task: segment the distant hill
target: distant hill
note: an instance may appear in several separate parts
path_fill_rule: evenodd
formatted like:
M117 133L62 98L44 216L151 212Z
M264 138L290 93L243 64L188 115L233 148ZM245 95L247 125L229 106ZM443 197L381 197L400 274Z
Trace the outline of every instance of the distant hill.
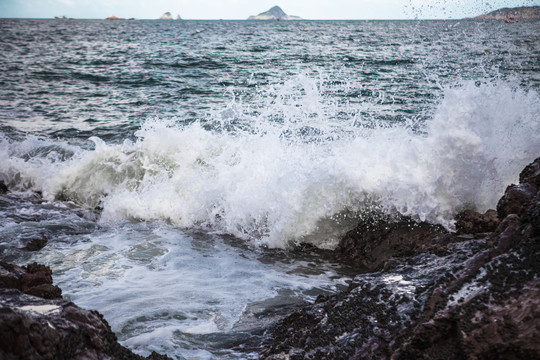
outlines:
M162 14L159 19L162 20L172 20L173 18L171 13L170 12L166 12Z
M499 9L484 15L477 16L473 19L507 19L511 18L516 19L525 19L540 18L540 6L532 6L528 7L505 8Z
M247 19L250 20L301 20L303 19L297 16L287 15L279 6L275 6L271 8L271 9L256 16L251 16Z
M113 15L108 17L104 20L126 20L125 18L114 16L116 15Z

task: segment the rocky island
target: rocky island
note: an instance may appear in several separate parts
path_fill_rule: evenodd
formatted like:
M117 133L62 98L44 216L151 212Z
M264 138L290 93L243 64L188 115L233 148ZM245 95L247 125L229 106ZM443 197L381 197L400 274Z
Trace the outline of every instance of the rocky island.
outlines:
M171 13L172 12L164 12L159 18L159 20L171 20L175 19L177 20L181 20L181 18L179 14L174 19L173 17Z
M125 18L114 16L116 15L112 15L108 17L104 20L126 20Z
M162 20L172 20L173 18L171 13L170 12L166 12L162 14L159 19Z
M279 6L275 6L271 8L271 9L256 16L251 16L247 19L250 20L304 20L300 17L291 15L287 15Z
M474 19L511 19L529 19L540 18L540 6L531 6L529 7L525 7L505 8L499 9L486 14L474 17Z

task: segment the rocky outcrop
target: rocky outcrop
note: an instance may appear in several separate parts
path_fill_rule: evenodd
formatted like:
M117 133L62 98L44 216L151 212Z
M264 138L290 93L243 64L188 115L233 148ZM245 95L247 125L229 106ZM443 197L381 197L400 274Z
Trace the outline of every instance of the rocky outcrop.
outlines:
M119 344L115 335L102 315L96 311L85 310L62 298L60 289L52 284L51 268L36 263L21 267L11 264L0 262L0 358L5 360L36 359L127 359L141 360L145 359ZM159 360L171 359L153 352L147 359Z
M489 13L475 17L475 19L525 19L540 18L540 6L532 6L528 7L524 7L506 8L499 9Z
M169 12L165 12L165 13L161 15L159 19L162 20L172 20L173 18L171 13Z
M459 234L477 234L482 233L493 232L497 227L499 223L498 215L496 211L491 209L482 214L480 214L474 211L470 210L465 210L459 213L456 217L456 229Z
M289 15L287 15L279 6L275 6L271 8L271 9L256 16L251 16L247 19L250 20L301 20L303 19L297 16Z
M457 220L458 233L428 233L418 246L412 244L421 236L411 230L412 240L407 240L406 225L380 224L370 228L363 224L347 235L343 242L355 242L359 247L351 258L362 265L375 263L371 260L389 258L376 267L378 271L356 275L347 291L326 297L319 297L315 303L297 311L280 321L268 331L261 355L268 359L540 359L539 324L540 315L540 157L521 172L519 184L509 186L495 211L480 214L469 211L461 213ZM405 252L392 250L392 244L405 244ZM373 246L367 244L370 238L376 242ZM382 247L387 255L378 256ZM347 250L353 252L354 247L349 244Z
M104 20L126 20L125 18L114 16L116 15L113 15L108 17Z
M392 257L400 257L414 254L419 252L424 247L431 242L433 238L446 232L441 226L432 225L424 222L418 223L408 218L404 218L399 221L389 222L382 220L369 220L361 222L356 228L348 232L345 237L341 240L336 250L336 257L340 260L360 268L371 270L378 268L386 261Z
M16 289L23 293L45 299L57 299L61 298L61 290L56 286L52 285L52 272L48 267L34 263L24 267L20 267L16 265L3 262L0 262L0 289Z

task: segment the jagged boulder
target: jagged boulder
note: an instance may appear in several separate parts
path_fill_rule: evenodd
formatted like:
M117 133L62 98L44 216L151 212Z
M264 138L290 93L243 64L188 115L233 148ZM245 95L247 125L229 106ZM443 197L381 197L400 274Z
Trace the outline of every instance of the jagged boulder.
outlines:
M35 263L33 263L25 267L21 267L10 263L0 262L0 289L16 289L23 293L45 299L60 299L62 293L60 288L52 284L52 272L49 267Z
M498 215L496 211L491 209L482 214L481 214L472 210L465 210L456 215L456 229L458 233L463 234L471 234L493 232L497 227L500 221Z
M404 218L399 221L391 222L376 220L369 220L361 222L356 228L348 232L340 242L335 252L338 260L348 263L357 267L373 270L380 266L386 261L392 257L406 256L417 253L425 246L431 243L433 238L446 232L444 228L424 222L418 223L409 218Z

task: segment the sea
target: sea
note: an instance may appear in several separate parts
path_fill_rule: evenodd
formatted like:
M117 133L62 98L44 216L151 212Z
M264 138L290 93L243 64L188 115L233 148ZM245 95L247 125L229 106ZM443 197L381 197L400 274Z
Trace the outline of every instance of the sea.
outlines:
M177 359L257 359L258 345L268 325L304 303L346 288L354 271L335 261L331 251L360 220L406 216L454 230L454 216L463 209L485 210L495 208L507 185L517 182L520 169L540 155L540 20L523 20L510 24L497 20L407 21L119 21L59 19L43 20L0 19L0 179L10 190L0 195L0 260L24 264L36 261L52 267L55 284L60 286L66 299L103 314L123 345L144 356L155 350Z

